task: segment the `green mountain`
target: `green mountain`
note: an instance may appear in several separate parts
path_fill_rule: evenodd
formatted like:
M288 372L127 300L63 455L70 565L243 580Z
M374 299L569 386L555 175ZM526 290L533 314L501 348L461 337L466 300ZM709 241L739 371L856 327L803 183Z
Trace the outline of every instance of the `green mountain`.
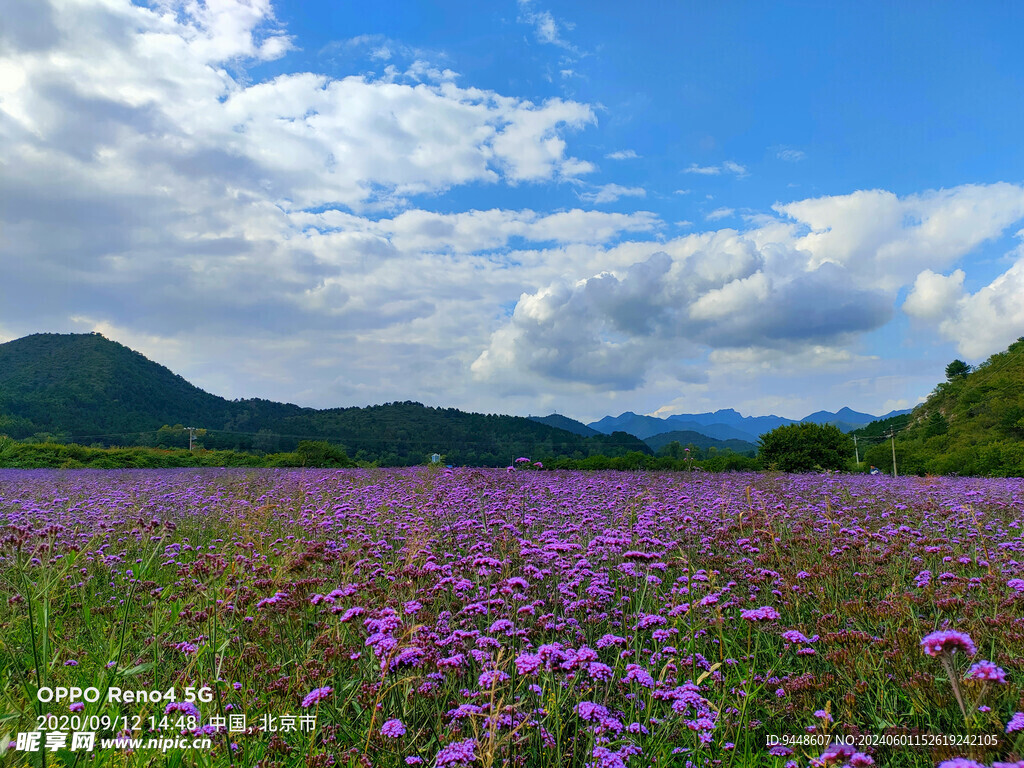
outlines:
M1003 352L994 355L971 372L953 376L938 385L925 402L915 408L910 415L890 419L888 424L875 423L860 431L872 446L861 452L863 461L888 470L892 464L892 446L885 436L890 428L894 428L897 470L899 474L939 474L1024 476L1024 336ZM907 421L900 427L899 420Z
M555 413L543 417L535 416L529 416L531 420L568 431L577 434L585 436L591 436L603 434L580 422L565 416Z
M683 449L690 446L705 450L712 447L719 451L730 451L742 454L756 454L758 446L754 443L735 439L719 440L695 431L685 430L677 430L658 434L644 439L650 448L656 452L674 442L678 442Z
M161 365L120 344L95 334L37 334L0 345L0 433L18 439L49 436L64 442L105 445L188 446L188 437L179 425L205 429L200 441L205 448L264 451L294 451L300 440L326 440L343 446L353 458L393 465L419 464L432 453L441 454L447 463L502 466L521 456L540 458L560 456L583 458L594 455L621 456L629 452L652 453L643 441L621 432L587 437L522 417L469 413L453 409L431 408L410 401L360 408L313 409L259 399L231 401L203 391Z

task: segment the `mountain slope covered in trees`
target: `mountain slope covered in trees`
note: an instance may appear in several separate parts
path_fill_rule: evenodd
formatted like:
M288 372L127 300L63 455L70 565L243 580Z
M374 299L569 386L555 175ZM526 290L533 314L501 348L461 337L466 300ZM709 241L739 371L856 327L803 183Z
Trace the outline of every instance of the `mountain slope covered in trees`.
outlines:
M1003 352L995 354L975 369L951 365L947 370L947 380L939 384L925 402L917 406L901 428L900 422L906 417L891 420L887 427L894 428L897 470L901 474L944 474L1018 476L1024 475L1024 336ZM862 452L862 460L883 468L892 467L891 447L889 440L875 438L873 445ZM870 425L857 435L885 435L889 430Z

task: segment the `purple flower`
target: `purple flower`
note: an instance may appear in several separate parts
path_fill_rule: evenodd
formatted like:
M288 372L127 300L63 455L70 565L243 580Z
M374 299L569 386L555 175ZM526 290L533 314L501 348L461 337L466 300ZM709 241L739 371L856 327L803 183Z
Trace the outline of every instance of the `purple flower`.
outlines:
M970 636L965 633L952 630L946 630L932 633L923 638L920 644L926 654L935 657L945 654L951 655L958 651L962 651L969 656L973 656L978 651Z
M576 712L580 718L586 721L596 721L609 715L608 710L604 707L595 703L587 701L583 701L578 704L576 708Z
M845 762L854 755L856 751L852 746L839 742L834 742L828 746L818 759L825 764L835 762Z
M788 630L780 634L781 638L791 644L811 644L819 640L818 635L814 635L810 638L807 637L802 633L796 630Z
M500 670L490 670L484 672L479 676L478 683L481 688L488 689L511 678L508 674Z
M984 660L973 664L966 674L965 678L1001 683L1006 683L1006 674L1004 670L997 666L993 662Z
M308 708L326 698L333 692L332 688L328 686L314 689L304 697L301 706L304 708Z
M534 674L542 666L543 662L540 656L536 654L523 653L516 658L515 663L518 673L522 675Z
M778 620L780 616L779 612L774 608L770 606L764 606L756 609L746 610L741 610L741 618L753 622Z
M393 738L397 738L402 736L406 733L406 729L403 723L398 719L392 719L385 722L381 727L381 735Z
M637 682L642 686L648 688L655 688L655 681L651 675L639 665L635 664L626 664L626 671L627 673L623 679L624 683Z
M436 758L436 768L443 768L447 766L454 766L458 768L468 768L476 759L475 750L476 742L472 738L449 744L438 752Z
M71 659L64 661L64 666L72 666L70 667L78 666L78 661Z
M346 610L339 621L342 623L346 623L359 616L365 614L365 609L357 606L358 607L353 607Z
M84 711L86 705L82 702L74 702L70 704L69 709L72 712L79 712Z
M944 761L938 765L938 768L987 768L983 764L966 758L955 758L950 760Z
M410 766L415 765L419 765L423 763L422 758L415 756L407 756L405 759L405 763Z
M1020 731L1024 731L1024 712L1016 712L1011 718L1007 724L1005 730L1006 733L1010 733Z
M185 714L199 719L201 716L199 711L193 703L189 702L170 702L165 708L164 715L168 715L175 711L181 712Z
M1012 579L1007 582L1007 586L1015 591L1019 593L1024 593L1024 579Z

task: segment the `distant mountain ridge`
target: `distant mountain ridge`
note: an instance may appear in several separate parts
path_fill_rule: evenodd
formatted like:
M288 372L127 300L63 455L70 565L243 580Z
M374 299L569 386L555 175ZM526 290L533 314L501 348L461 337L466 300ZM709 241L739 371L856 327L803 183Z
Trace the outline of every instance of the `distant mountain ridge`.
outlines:
M693 431L718 440L738 440L757 444L759 436L780 426L803 422L834 425L844 432L849 432L875 421L910 412L906 411L894 411L878 417L843 407L838 412L820 411L811 414L799 421L773 415L752 417L744 416L734 409L722 409L717 411L691 414L678 414L662 418L628 412L615 416L607 416L586 426L607 434L613 431L621 431L649 442L649 438L673 431Z
M342 445L356 460L379 461L391 465L421 463L435 452L448 462L501 467L521 456L622 456L632 451L650 455L652 450L640 439L624 433L583 435L523 417L470 413L451 408L432 408L410 401L364 407L317 409L259 399L231 401L199 389L165 367L99 334L37 334L0 344L0 433L17 439L49 435L59 440L112 445L189 446L182 429L164 430L160 427L182 425L208 430L201 442L208 448L277 452L294 450L300 440L328 440Z
M544 417L532 416L528 416L531 420L584 436L592 436L602 433L578 421L556 413Z
M724 440L715 439L694 431L680 430L657 434L644 440L656 453L662 448L676 441L683 447L690 445L703 449L712 448L721 451L732 451L736 453L756 453L758 446L750 442L732 439Z

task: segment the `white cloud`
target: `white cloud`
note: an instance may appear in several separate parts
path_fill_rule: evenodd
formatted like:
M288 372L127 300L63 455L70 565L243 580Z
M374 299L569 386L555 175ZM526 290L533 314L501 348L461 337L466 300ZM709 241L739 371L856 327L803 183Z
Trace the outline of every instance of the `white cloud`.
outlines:
M724 171L731 173L741 178L749 175L745 166L735 162L727 160L722 163L722 167Z
M398 82L399 73L377 80L353 76L337 79L311 73L286 74L250 85L228 73L225 64L270 58L286 51L290 38L273 30L273 17L267 0L234 0L185 6L175 13L112 1L105 7L88 3L74 4L50 16L61 46L20 56L14 41L0 57L0 67L6 74L0 86L6 120L0 126L0 134L15 162L14 174L32 157L64 163L69 155L92 168L97 185L103 182L103 169L140 169L108 181L119 186L151 174L154 165L176 173L181 184L226 183L236 188L260 185L262 193L290 208L338 203L354 207L474 182L523 182L575 177L593 167L567 155L564 132L580 129L596 121L589 105L555 98L538 104L478 89L458 87L445 72L414 61L409 77L434 78L425 82Z
M981 359L1004 349L1016 339L1024 335L1024 249L1019 248L1016 261L1008 270L974 293L967 293L963 287L965 273L960 269L945 277L926 269L919 275L903 306L904 311L911 316L933 323L942 337L956 343L959 353L972 360Z
M634 159L641 157L641 156L631 149L621 150L612 152L605 155L605 158L617 160Z
M712 350L711 363L723 363L732 349L767 360L779 352L817 365L842 364L852 359L847 347L862 333L880 327L891 318L897 290L914 278L913 264L941 264L964 256L980 243L996 236L1024 216L1024 188L999 183L984 187L971 185L901 198L885 192L865 192L780 205L775 209L797 221L758 216L747 232L726 229L648 245L648 254L623 267L575 280L561 280L522 295L510 320L492 336L491 345L474 361L473 372L482 381L506 380L512 370L517 380L572 381L598 387L637 388L658 360L692 357L702 348ZM960 274L946 279L930 273L920 276L904 309L930 319L956 299L957 313L939 328L964 349L979 350L1005 344L1010 334L1024 325L1024 262L1023 258L1012 269L972 297L958 297Z
M1024 217L1024 188L1006 183L988 185L967 185L898 198L895 194L881 190L858 191L848 195L823 197L774 206L775 210L797 221L807 232L795 240L795 247L810 254L814 265L830 262L841 265L862 281L888 291L909 283L924 269L944 269L985 242L1001 235L1010 225Z
M714 221L731 216L735 213L735 209L726 207L721 207L712 211L705 216L705 219L709 221Z
M537 9L533 0L518 0L520 12L519 21L533 27L535 36L538 42L557 46L571 52L575 52L575 48L561 36L562 29L572 29L573 25L569 23L557 21L550 11Z
M584 201L596 204L613 202L623 197L646 197L646 191L641 187L629 187L612 183L597 187L597 191L580 193L579 196Z
M720 175L724 173L734 174L737 178L742 178L749 175L746 167L731 160L726 160L719 165L707 166L701 166L695 163L691 164L688 168L684 169L683 173L709 176L714 175Z
M947 277L927 269L918 275L909 294L902 307L905 312L914 317L927 320L937 321L950 315L963 295L963 285L965 274L962 270L957 270Z
M691 166L683 171L685 173L703 175L719 175L722 171L721 167L717 166L700 166L696 164L691 164Z
M372 220L335 210L316 213L299 212L291 216L291 222L304 229L315 228L318 232L344 237L370 238L404 253L451 251L466 254L506 247L510 239L516 237L532 243L553 242L559 244L582 243L605 243L629 232L646 232L655 229L659 223L657 217L650 212L608 213L576 209L544 215L528 209L518 211L495 209L483 211L473 210L452 214L442 214L419 209L405 211L390 219Z
M801 150L785 147L777 149L776 157L781 160L788 162L798 162L806 158L806 153Z

